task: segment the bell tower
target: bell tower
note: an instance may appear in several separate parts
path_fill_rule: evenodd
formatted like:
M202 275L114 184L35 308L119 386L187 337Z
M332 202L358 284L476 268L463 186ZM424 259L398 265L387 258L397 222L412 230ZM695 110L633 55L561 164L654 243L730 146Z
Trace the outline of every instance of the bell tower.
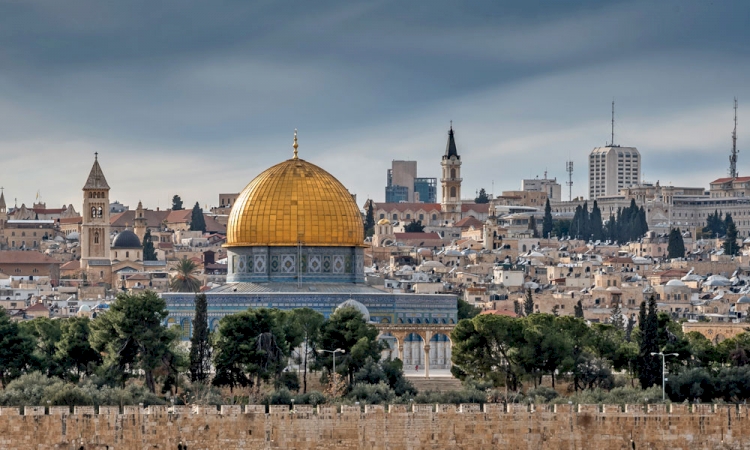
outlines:
M460 171L461 169L461 161L457 151L454 135L451 122L446 150L441 162L442 172L441 182L442 192L441 207L443 220L448 221L457 221L461 219L461 184L462 180Z
M97 261L101 265L110 263L110 238L109 187L98 162L98 153L95 153L95 160L83 190L84 199L82 212L81 251L81 269L87 269L93 261Z
M134 232L142 242L146 232L147 228L147 222L141 201L139 201L137 208L135 212L134 225Z

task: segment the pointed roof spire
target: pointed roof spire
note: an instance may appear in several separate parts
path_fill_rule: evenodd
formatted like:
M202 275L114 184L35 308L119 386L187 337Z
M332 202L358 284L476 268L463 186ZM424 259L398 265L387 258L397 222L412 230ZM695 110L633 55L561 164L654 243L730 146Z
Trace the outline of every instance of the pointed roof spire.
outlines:
M4 209L6 208L6 204L4 196L4 188L2 187L0 187L0 209Z
M91 189L104 189L109 190L110 188L105 178L101 168L98 162L98 151L95 155L95 160L87 180L83 188L84 190Z
M448 159L454 155L458 160L461 157L458 155L454 137L454 132L452 126L452 119L450 123L449 136L445 154L443 159Z
M294 149L293 154L293 159L298 159L298 150L297 133L297 129L294 130L294 134L293 149Z

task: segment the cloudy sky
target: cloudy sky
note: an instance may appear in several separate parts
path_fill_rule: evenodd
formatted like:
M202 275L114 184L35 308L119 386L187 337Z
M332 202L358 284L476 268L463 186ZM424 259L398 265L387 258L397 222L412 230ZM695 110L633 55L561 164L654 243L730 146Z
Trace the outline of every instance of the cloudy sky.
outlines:
M496 192L520 188L520 178L539 176L565 178L565 160L575 161L573 196L587 193L586 157L592 148L609 141L611 100L616 100L615 144L637 147L643 156L644 179L665 184L704 186L727 173L734 97L739 97L739 173L750 175L750 64L750 3L745 0L547 1L346 1L200 1L0 0L0 181L9 204L33 203L38 191L50 207L72 202L80 210L82 188L96 151L116 199L134 208L140 198L147 207L168 207L172 195L179 193L187 204L216 205L219 192L238 192L263 169L290 157L293 129L299 128L300 156L328 170L358 195L360 206L367 197L383 201L386 170L393 159L418 160L419 175L437 177L451 119L462 159L465 197L482 187Z

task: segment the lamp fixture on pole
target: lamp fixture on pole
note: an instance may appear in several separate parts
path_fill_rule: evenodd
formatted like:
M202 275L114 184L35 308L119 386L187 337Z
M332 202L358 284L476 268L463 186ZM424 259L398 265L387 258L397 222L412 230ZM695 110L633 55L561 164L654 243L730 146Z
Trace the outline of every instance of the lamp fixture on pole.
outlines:
M662 399L664 402L665 398L665 380L666 382L665 373L666 375L665 360L666 356L678 356L678 353L668 353L666 354L662 352L650 352L651 356L655 356L657 355L661 356L662 360Z

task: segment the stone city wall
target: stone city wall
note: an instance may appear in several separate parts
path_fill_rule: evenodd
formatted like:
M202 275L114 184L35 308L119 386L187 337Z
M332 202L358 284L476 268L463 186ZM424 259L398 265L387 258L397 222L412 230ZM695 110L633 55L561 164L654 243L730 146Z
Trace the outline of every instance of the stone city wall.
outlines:
M750 449L750 407L702 405L625 405L543 405L539 406L488 404L483 406L472 405L407 405L339 406L319 406L297 405L292 412L287 406L275 406L167 407L76 407L72 413L67 407L50 407L0 408L0 449L69 449L73 450L166 449L215 450L260 449L491 449Z

